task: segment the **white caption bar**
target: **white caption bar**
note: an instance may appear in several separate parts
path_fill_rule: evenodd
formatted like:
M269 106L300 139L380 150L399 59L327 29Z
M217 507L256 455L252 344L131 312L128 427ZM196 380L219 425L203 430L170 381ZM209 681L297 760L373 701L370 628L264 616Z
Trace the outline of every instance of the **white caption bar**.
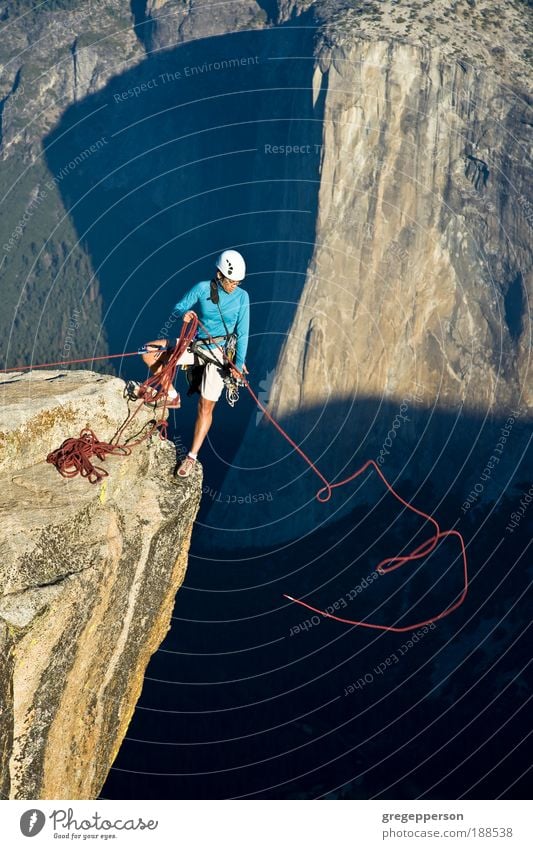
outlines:
M188 847L192 849L210 849L214 846L230 846L234 849L279 849L286 846L298 845L310 849L324 849L325 845L335 844L347 849L383 847L459 847L463 846L496 847L503 849L528 849L533 843L528 801L355 801L343 801L334 805L324 801L167 801L155 800L133 801L0 801L0 820L3 845L7 847L46 847L77 844L118 847Z

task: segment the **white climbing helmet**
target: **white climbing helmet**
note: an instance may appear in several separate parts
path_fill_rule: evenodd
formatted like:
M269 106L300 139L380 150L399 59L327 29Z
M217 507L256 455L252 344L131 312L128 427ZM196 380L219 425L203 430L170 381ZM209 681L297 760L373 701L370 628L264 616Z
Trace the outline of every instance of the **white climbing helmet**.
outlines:
M226 278L240 282L245 278L246 267L244 259L240 253L234 250L224 250L218 257L216 261L216 266Z

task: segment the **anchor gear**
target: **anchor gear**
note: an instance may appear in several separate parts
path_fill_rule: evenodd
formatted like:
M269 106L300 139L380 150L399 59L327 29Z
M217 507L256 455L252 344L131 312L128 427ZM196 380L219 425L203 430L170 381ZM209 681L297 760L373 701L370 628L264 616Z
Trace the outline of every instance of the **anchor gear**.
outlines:
M245 277L246 267L244 259L240 253L234 250L224 250L218 257L216 261L216 266L227 279L234 281L241 282Z
M128 380L125 385L123 393L123 397L127 399L132 402L138 400L139 396L139 390L141 386L140 382L133 380Z
M145 386L134 380L129 380L126 384L123 393L123 397L127 398L130 401L143 400L146 406L152 407L156 405L154 400L157 395L157 392L155 388Z
M233 363L235 359L236 354L237 342L237 336L234 332L229 334L226 341L225 350L227 358Z
M102 467L93 465L92 459L95 455L101 461L105 460L107 454L129 456L132 448L151 438L157 431L161 440L166 439L167 423L164 412L168 404L163 405L163 418L152 420L142 436L126 440L129 444L120 442L126 429L142 407L141 402L133 412L129 412L125 420L120 426L109 442L101 441L90 428L84 428L78 437L65 439L59 448L47 455L46 461L55 466L61 476L68 478L72 478L79 474L95 485L110 473ZM183 326L176 350L171 353L167 363L163 366L163 373L172 385L179 357L185 352L196 332L198 323L196 319L187 326ZM133 383L128 389L128 396L134 393L144 399L150 391L155 392L154 400L158 401L160 397L166 397L166 392L159 388L162 375L153 375L137 388ZM117 355L108 355L109 360Z
M235 378L231 372L228 372L223 379L226 390L226 399L229 406L233 408L239 399L239 388L246 384L239 378Z

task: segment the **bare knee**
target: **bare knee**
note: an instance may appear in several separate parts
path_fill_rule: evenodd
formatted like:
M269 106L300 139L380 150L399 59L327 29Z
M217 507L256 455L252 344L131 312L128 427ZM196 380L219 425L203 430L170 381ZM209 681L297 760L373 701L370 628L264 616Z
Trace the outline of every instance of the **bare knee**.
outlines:
M216 402L206 399L201 395L198 404L198 415L202 418L209 419L212 415Z
M147 366L151 367L157 364L161 356L161 352L153 351L142 354L142 358L144 362ZM151 346L165 347L167 339L160 339L158 340L154 340L150 342L147 342L145 347L149 348Z

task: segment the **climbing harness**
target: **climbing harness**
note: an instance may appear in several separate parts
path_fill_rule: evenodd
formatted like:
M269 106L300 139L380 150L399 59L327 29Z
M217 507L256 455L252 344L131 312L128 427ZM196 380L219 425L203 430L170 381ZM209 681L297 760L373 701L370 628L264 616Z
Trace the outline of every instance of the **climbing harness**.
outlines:
M155 399L166 398L166 393L159 384L163 376L173 382L177 366L177 361L194 339L198 326L206 333L207 340L221 352L223 359L230 363L237 374L239 385L245 386L256 404L271 423L307 464L323 484L315 495L319 502L326 503L331 499L333 490L352 482L370 468L374 469L392 496L407 509L430 523L433 528L432 534L408 554L383 559L376 567L376 571L383 575L393 571L410 562L421 560L431 554L442 540L453 537L459 540L463 571L463 588L457 599L440 612L425 620L404 626L395 626L343 618L316 607L301 599L285 594L284 598L326 618L345 624L376 630L403 633L431 624L448 616L462 605L467 595L469 586L466 549L463 537L459 531L452 529L443 531L433 517L412 505L398 494L385 477L376 462L368 460L356 471L342 480L331 483L298 444L292 439L261 402L245 377L232 363L224 350L195 316L187 325L183 325L178 342L160 371L136 388L136 398L157 387ZM120 454L124 456L131 453L131 448L149 438L158 430L161 440L166 438L167 421L162 419L150 423L150 428L144 436L131 442L125 440L121 445L119 441L127 424L131 422L141 405L120 426L110 443L101 443L90 429L82 430L79 438L65 440L60 448L48 455L47 461L54 464L63 477L73 477L79 473L92 483L96 483L109 472L92 464L90 459L93 454L103 461L106 454ZM45 364L31 367L41 368L129 356L135 356L137 352ZM28 370L28 366L9 369L0 369L0 373Z
M187 380L189 385L188 396L200 391L200 387L204 370L207 364L212 364L221 370L225 389L226 401L232 409L239 400L239 387L245 385L231 371L230 367L235 361L238 337L235 331L230 332L226 323L219 301L218 283L214 278L210 283L210 300L216 305L225 331L225 335L213 337L209 335L205 338L196 338L188 348L202 361L202 365L182 366L186 372ZM223 356L223 364L210 354L212 343L220 350ZM224 343L222 347L219 343Z
M190 365L181 366L185 371L189 388L187 393L188 397L200 392L201 383L204 371L208 364L214 364L222 373L222 378L226 392L226 401L232 408L239 399L239 386L242 385L239 379L233 376L227 363L222 362L210 355L210 348L206 346L207 339L196 339L191 344L189 348L200 362ZM221 342L225 341L227 337L212 337L214 341ZM226 353L227 360L231 363L230 354ZM227 345L223 349L227 351Z
M210 355L209 339L197 338L190 343L189 350L191 351L206 364L211 363L219 367L221 366L220 360ZM213 341L220 342L225 342L227 336L221 336L217 337L213 337ZM185 370L189 366L184 366Z

